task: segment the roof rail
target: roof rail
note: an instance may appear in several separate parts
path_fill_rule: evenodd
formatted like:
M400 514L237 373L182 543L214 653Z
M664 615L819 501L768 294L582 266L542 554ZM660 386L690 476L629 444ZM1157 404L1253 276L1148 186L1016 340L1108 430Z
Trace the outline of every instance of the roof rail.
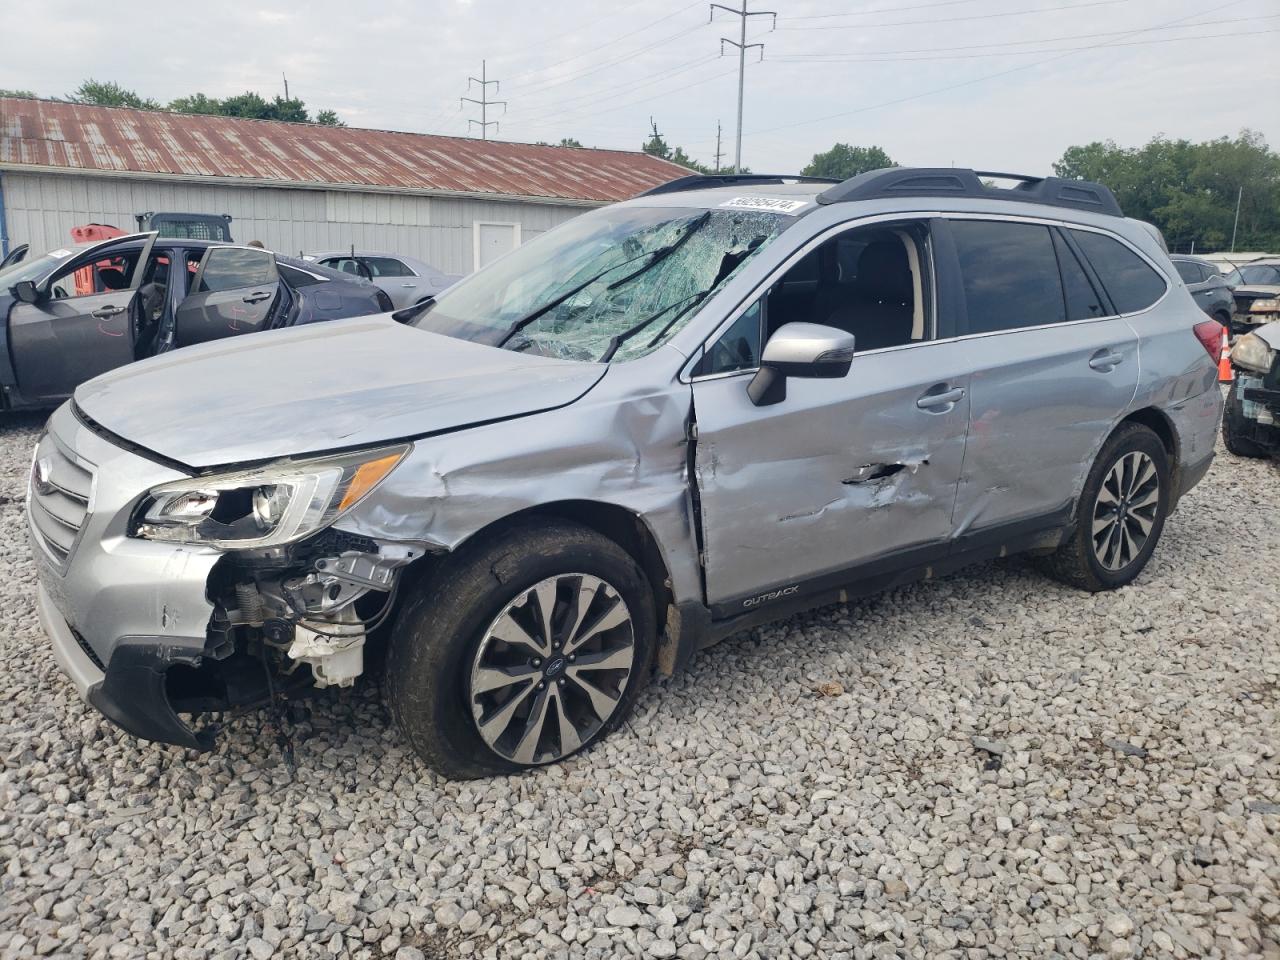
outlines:
M908 196L942 196L1000 200L1068 207L1114 216L1124 215L1111 190L1095 182L1054 177L1041 177L958 168L887 168L867 172L843 181L820 194L817 198L819 204ZM1006 188L985 185L983 178L1020 180L1016 187Z
M641 197L723 186L731 186L741 184L817 183L839 184L840 180L832 178L782 174L695 174L667 182L637 195Z

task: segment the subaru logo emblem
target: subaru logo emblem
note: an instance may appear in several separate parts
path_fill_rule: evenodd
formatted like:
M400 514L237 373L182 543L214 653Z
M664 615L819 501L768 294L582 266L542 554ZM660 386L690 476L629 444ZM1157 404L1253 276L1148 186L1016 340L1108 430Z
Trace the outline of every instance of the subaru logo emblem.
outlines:
M48 457L41 457L34 463L32 474L32 484L35 491L41 495L47 495L53 492L55 488L51 480L53 463Z

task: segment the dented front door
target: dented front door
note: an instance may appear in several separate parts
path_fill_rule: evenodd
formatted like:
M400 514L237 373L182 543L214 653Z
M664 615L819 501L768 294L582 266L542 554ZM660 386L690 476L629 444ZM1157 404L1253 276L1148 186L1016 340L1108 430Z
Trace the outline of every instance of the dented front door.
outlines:
M755 407L745 393L751 374L695 380L696 478L700 502L708 599L719 616L732 615L824 585L835 586L846 572L854 579L877 572L876 563L895 565L946 551L964 452L969 413L969 376L961 344L941 340L857 354L844 379L789 379L786 398L776 405Z

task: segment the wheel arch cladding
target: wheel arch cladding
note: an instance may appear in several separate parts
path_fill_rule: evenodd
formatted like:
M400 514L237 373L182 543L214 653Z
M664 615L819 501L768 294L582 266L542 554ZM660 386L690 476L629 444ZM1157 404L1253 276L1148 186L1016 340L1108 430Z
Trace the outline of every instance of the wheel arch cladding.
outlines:
M643 517L635 512L613 503L583 499L567 499L538 505L504 516L479 529L455 548L492 539L515 527L543 520L562 520L577 523L596 532L615 543L634 559L647 578L653 595L653 610L658 633L655 662L664 673L671 673L675 655L674 642L668 629L674 598L672 593L670 569L657 538Z
M1116 426L1117 430L1127 423L1136 423L1147 427L1153 431L1160 440L1169 458L1171 470L1176 469L1179 461L1179 442L1172 423L1165 413L1154 407L1146 407L1128 415Z

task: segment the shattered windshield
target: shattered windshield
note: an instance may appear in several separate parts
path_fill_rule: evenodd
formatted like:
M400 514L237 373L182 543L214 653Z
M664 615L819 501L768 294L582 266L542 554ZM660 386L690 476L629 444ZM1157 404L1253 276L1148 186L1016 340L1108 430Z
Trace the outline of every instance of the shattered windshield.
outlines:
M713 210L612 207L586 214L521 247L493 265L441 293L431 307L411 322L421 329L512 350L583 361L629 360L648 353L676 332L696 313L696 309L781 231L790 218L775 213L744 210Z

